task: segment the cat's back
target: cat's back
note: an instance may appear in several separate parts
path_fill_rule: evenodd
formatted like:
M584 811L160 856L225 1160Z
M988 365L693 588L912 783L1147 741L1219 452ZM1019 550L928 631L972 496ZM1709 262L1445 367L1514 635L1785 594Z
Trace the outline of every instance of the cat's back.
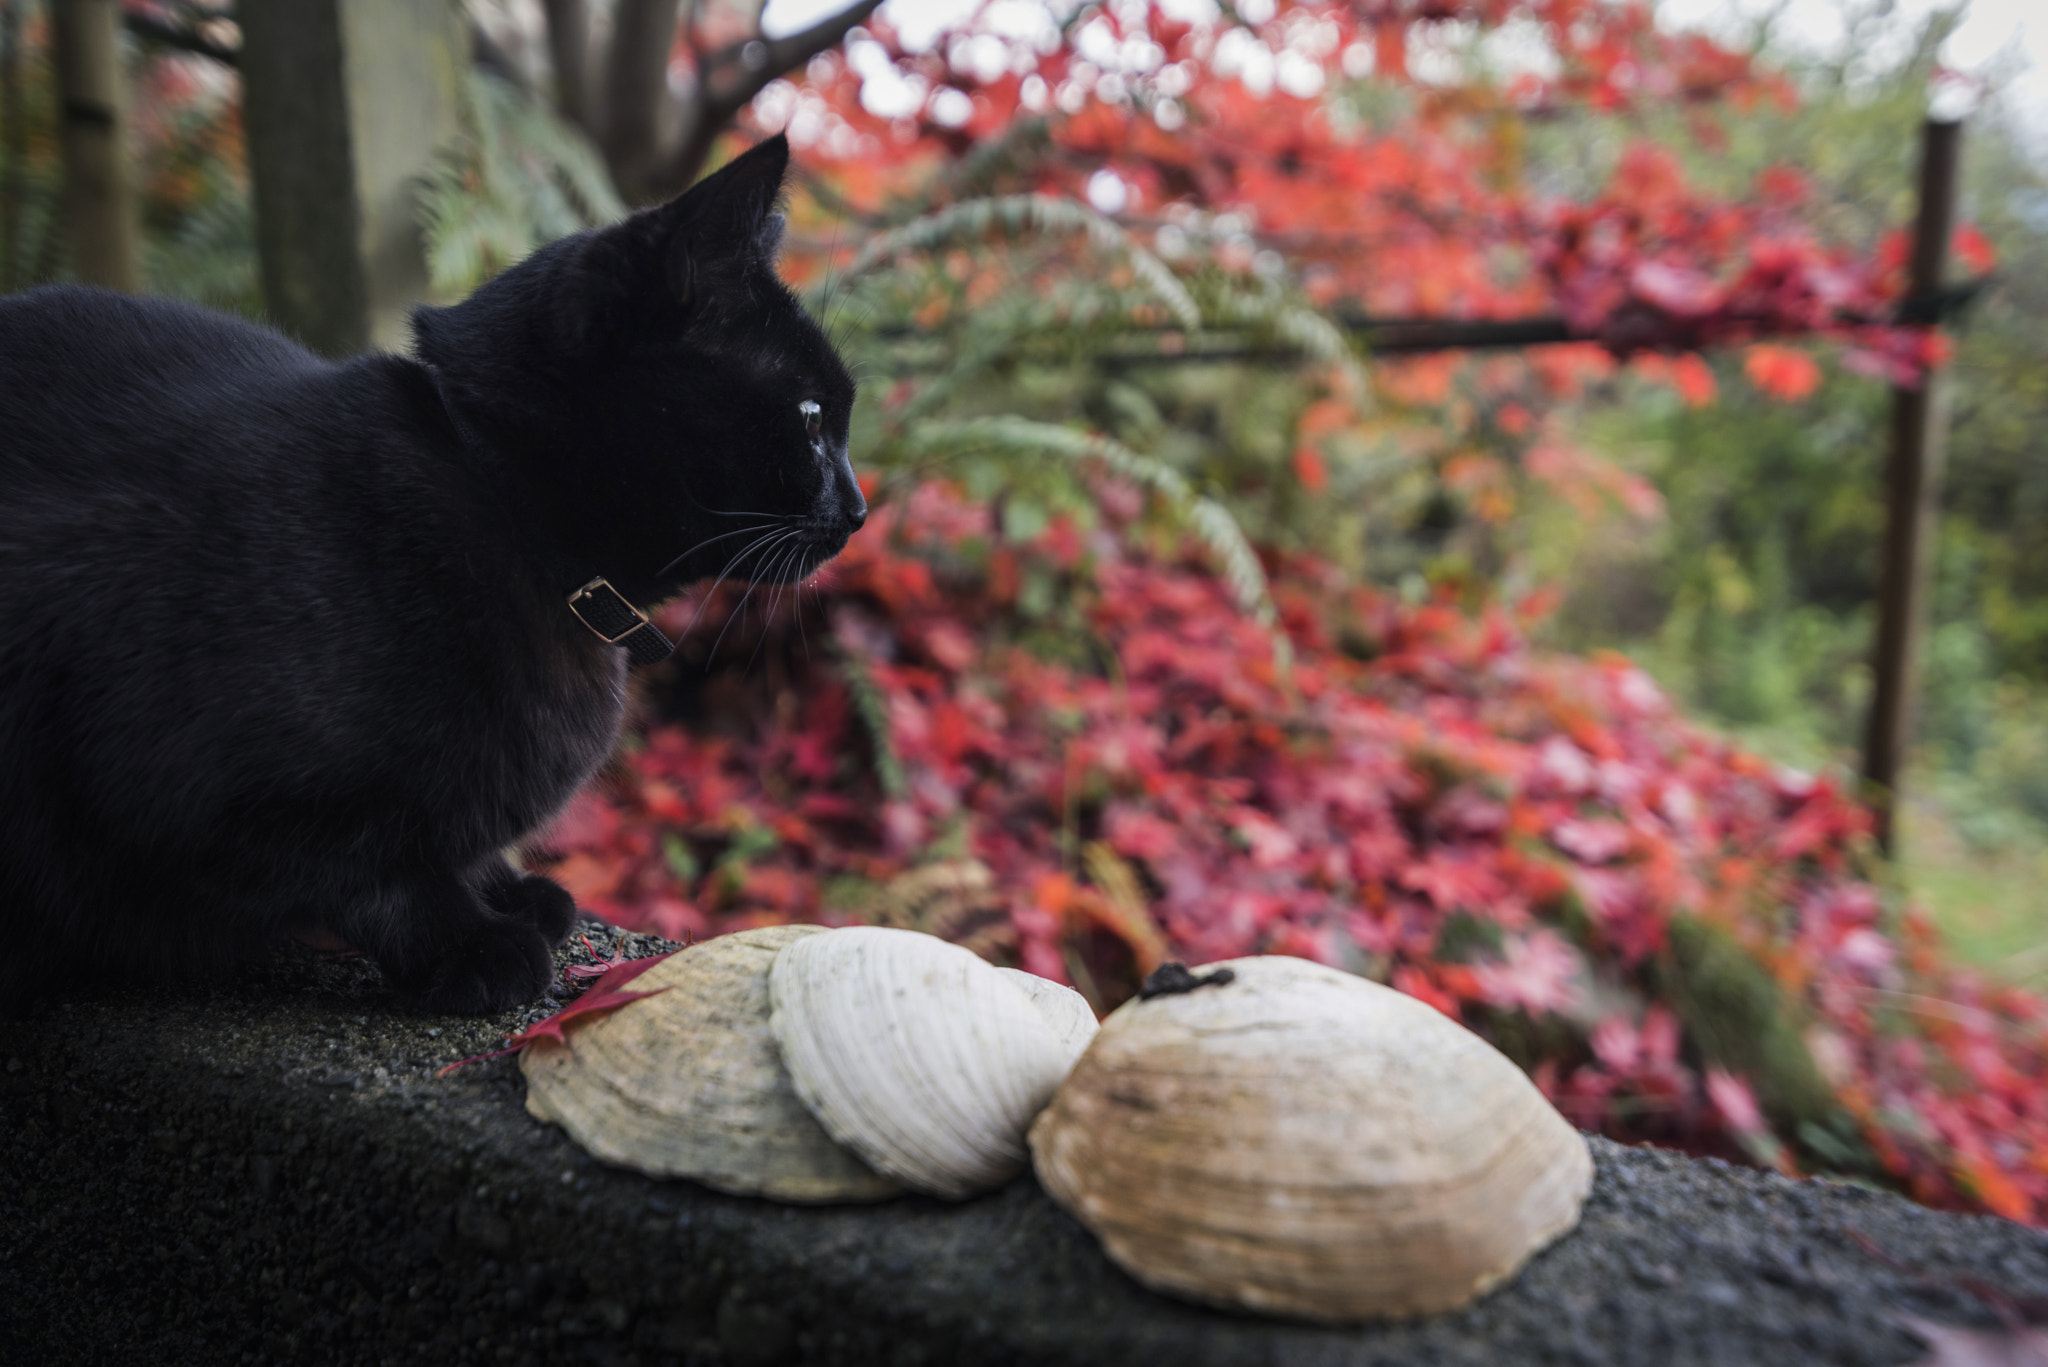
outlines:
M5 348L10 374L64 378L69 367L98 361L123 366L138 380L190 375L210 360L225 368L281 372L323 367L326 363L278 333L234 316L171 299L147 298L76 285L50 285L0 297L0 348ZM0 395L19 399L18 387L10 384ZM90 381L92 374L69 377Z
M29 484L93 470L100 476L201 423L232 442L239 410L272 405L296 386L315 380L332 367L276 333L229 316L171 301L139 298L77 286L51 286L0 299L0 420L11 439L0 447L0 469Z

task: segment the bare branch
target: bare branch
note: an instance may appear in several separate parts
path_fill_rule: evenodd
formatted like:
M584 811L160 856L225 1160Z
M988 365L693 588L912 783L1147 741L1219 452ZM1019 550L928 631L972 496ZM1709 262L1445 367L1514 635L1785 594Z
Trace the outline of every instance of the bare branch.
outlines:
M122 15L124 25L128 31L146 42L202 56L231 67L239 64L239 48L213 38L199 29L182 26L136 11L124 9Z
M882 0L860 0L856 4L800 32L773 39L757 37L715 52L700 78L711 97L713 109L726 118L733 116L774 80L809 61L812 57L838 46L850 31L870 16Z
M716 140L737 113L773 81L808 62L813 57L837 46L877 8L882 0L863 0L797 33L772 39L757 36L701 57L696 90L684 114L682 137L647 188L658 194L672 194L686 187L700 172Z

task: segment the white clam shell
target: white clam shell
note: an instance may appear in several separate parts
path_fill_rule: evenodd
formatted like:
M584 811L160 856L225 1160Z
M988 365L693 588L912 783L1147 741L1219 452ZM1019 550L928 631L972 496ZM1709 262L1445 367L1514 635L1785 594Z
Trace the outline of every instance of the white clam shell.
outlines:
M1435 1313L1463 1305L1518 1271L1533 1253L1575 1226L1593 1174L1587 1146L1519 1069L1487 1043L1426 1005L1367 980L1302 960L1274 956L1227 961L1234 982L1123 1005L1113 1014L1029 1135L1037 1173L1047 1192L1099 1236L1112 1258L1145 1285L1198 1301L1329 1322Z
M1053 1028L1065 1054L1068 1067L1077 1061L1099 1030L1099 1023L1092 1008L1080 993L1069 987L1021 970L998 967L997 973L1024 992Z
M804 1203L872 1201L900 1193L900 1187L830 1140L798 1099L769 1030L768 969L784 947L825 933L815 926L759 928L716 938L682 951L636 978L629 991L666 989L571 1029L569 1045L541 1041L521 1052L531 1114L560 1125L586 1150L605 1161L661 1177L685 1177L726 1192Z
M875 1168L916 1190L955 1200L1000 1185L1025 1167L1025 1131L1068 1072L1074 1052L1053 1023L1013 981L966 949L915 931L852 926L795 943L778 956L770 974L773 1030L798 1093L829 1134Z

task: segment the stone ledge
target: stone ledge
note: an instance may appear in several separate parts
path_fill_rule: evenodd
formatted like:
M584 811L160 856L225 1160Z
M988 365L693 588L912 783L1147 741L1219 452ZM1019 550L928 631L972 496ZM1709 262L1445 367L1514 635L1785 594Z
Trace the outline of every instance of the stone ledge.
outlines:
M1131 1281L1028 1179L961 1206L910 1198L874 1207L797 1210L604 1168L524 1112L517 1064L499 1059L435 1080L434 1065L491 1048L530 1014L476 1022L400 1015L361 961L284 956L211 993L69 999L0 1032L0 1361L47 1364L439 1363L922 1364L1102 1364L1633 1363L1907 1363L1925 1351L1893 1318L1902 1313L1991 1327L1991 1315L1955 1281L1976 1278L2019 1296L2048 1296L2048 1236L2002 1221L1931 1213L1897 1198L1592 1141L1599 1175L1579 1231L1539 1257L1515 1283L1465 1311L1418 1323L1333 1330L1205 1311L1150 1294Z

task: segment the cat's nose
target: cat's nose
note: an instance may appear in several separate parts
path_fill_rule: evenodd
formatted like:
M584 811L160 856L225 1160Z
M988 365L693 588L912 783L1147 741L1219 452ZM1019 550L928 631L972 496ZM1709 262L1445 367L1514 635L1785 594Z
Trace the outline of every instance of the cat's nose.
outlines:
M868 508L857 478L853 474L849 464L843 458L836 473L840 496L840 512L847 525L849 535L861 529L868 515Z

